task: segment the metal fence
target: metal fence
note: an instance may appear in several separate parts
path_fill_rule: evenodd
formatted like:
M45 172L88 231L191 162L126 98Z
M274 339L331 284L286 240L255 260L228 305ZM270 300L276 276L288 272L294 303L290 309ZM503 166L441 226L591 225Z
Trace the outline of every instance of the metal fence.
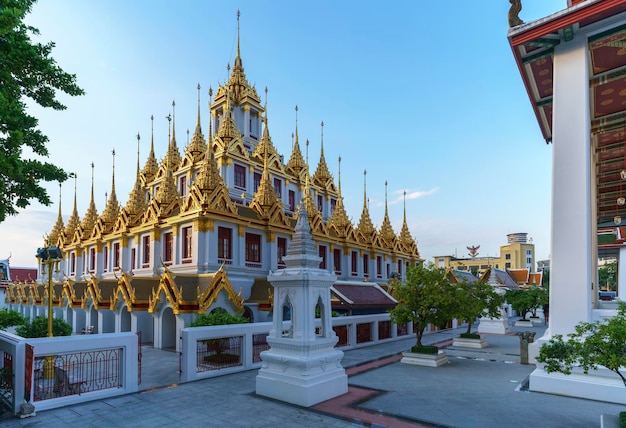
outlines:
M262 361L260 354L262 352L269 349L269 344L267 343L267 339L268 333L261 333L257 334L253 334L253 363L258 363Z
M39 356L35 358L33 366L34 370L33 384L34 388L34 401L39 401L113 388L120 388L122 384L121 362L122 354L122 348L115 348L55 355Z
M243 336L233 336L231 337L225 337L203 340L197 342L196 351L197 355L196 359L198 372L217 370L228 367L239 366L243 364L242 359L242 348Z

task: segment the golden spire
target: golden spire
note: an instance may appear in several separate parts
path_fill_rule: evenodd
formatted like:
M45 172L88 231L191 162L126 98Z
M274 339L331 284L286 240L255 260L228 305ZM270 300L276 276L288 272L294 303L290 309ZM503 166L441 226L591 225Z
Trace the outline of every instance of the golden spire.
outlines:
M86 214L81 223L81 228L83 231L83 238L90 238L98 216L97 211L95 204L94 193L94 164L92 161L91 166L92 171L91 186L91 199Z
M119 213L119 205L118 201L116 197L115 186L115 151L113 148L112 153L113 161L112 172L112 182L111 193L105 208L101 216L105 223L112 225L116 220Z
M208 92L209 98L208 109L209 107L209 131L207 139L207 145L211 150L211 154L213 151L213 141L212 126L213 118L212 120L211 101L213 93L212 87L210 87Z
M201 166L194 184L200 191L209 191L215 189L222 180L217 163L215 160L212 145L211 125L209 127L209 144L207 144L203 162ZM213 95L211 88L209 91L209 96Z
M171 160L168 156L164 159L165 163L165 171L163 179L158 189L157 193L155 197L157 201L160 205L167 205L174 201L178 197L178 193L171 165Z
M74 178L74 201L73 210L70 218L65 228L64 234L67 240L71 241L78 226L80 222L79 215L77 209L77 184L76 186L77 178L77 174L72 172L69 176Z
M402 243L407 244L410 246L415 245L415 242L413 238L410 233L407 223L406 216L406 189L404 192L404 215L402 228L399 237L399 239Z
M371 243L376 233L376 231L371 221L367 204L366 183L366 175L368 171L364 170L364 202L361 217L357 226L357 229L367 243Z
M264 127L262 136L259 142L256 146L253 153L253 158L264 161L264 169L265 167L265 163L269 163L269 160L278 158L278 153L276 149L273 145L269 132L268 124L267 97L267 93L268 91L266 86L265 91L266 97L264 109Z
M146 200L143 189L141 183L139 168L140 149L140 135L138 131L137 138L137 169L136 180L132 191L130 192L128 201L124 208L124 210L127 214L134 215L141 213L144 211L147 205Z
M59 203L58 214L56 222L48 238L48 243L51 245L57 245L60 237L61 237L64 229L64 225L62 217L61 202L61 192L62 184L63 183L59 182Z
M155 156L154 149L154 118L151 114L151 143L149 155L147 160L141 173L144 187L148 183L152 181L156 175L158 171L158 164Z
M295 108L296 114L296 119L295 140L293 144L291 156L286 166L286 171L290 173L294 176L298 178L300 177L300 173L305 166L305 162L302 155L299 144L298 133L298 107L296 104Z
M168 124L171 125L171 138L169 142L168 149L165 157L162 162L161 167L164 168L169 161L169 168L173 171L178 169L181 161L181 157L177 146L175 132L175 100L172 103L172 114L167 116Z
M324 127L324 123L322 120L321 125L321 146L320 159L317 167L313 177L314 182L318 185L325 188L328 181L332 180L332 176L329 171L328 167L325 160L324 151L323 131Z
M227 90L225 107L223 112L224 116L222 121L218 130L217 136L221 139L224 145L224 152L228 152L229 145L232 140L240 135L240 133L236 126L231 114L230 95L230 91Z
M392 244L396 237L395 232L394 232L389 219L388 211L387 188L389 182L385 181L385 212L383 222L381 226L380 233L381 237L389 244Z
M201 127L200 104L200 91L201 87L199 82L197 86L198 95L197 121L195 131L192 138L191 143L187 148L186 151L187 154L191 155L193 162L199 161L202 157L205 151L204 137L202 133Z
M319 213L317 206L311 194L310 187L310 179L308 159L308 154L309 142L307 138L306 143L306 160L305 171L306 169L305 182L304 196L303 198L305 206L309 219L312 219L315 215L315 213Z
M338 172L338 197L335 208L333 212L330 220L329 225L334 228L337 233L339 237L344 238L348 235L349 229L353 227L350 220L348 217L343 204L343 197L341 193L341 179L340 172L341 162L341 158L339 155L338 160L339 167Z
M235 58L235 62L233 66L233 70L226 85L231 93L235 104L239 104L245 96L250 95L254 98L258 99L255 88L251 88L243 68L243 63L241 59L240 40L240 31L239 20L241 13L237 9L237 55Z
M270 214L270 209L278 200L277 196L271 182L271 179L268 167L269 149L269 144L263 144L264 151L263 154L263 170L259 186L250 205L250 207L256 210L260 214L262 218L268 218ZM264 119L265 127L264 136L265 138L265 133L268 127L267 111L266 109Z

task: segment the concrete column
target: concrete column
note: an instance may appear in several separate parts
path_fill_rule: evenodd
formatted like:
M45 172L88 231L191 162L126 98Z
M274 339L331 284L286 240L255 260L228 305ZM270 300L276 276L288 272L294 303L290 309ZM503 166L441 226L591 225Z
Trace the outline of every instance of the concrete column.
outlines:
M553 153L551 266L550 289L550 320L549 335L571 333L578 322L591 320L592 267L593 229L592 224L595 219L594 209L591 198L591 161L588 58L586 36L580 35L569 42L565 42L555 47L554 64L553 117Z
M619 255L617 265L617 276L616 281L617 285L616 289L617 293L616 292L617 296L622 296L622 299L626 300L626 292L623 293L621 292L622 288L621 283L624 282L624 287L626 287L626 247L622 247L619 251Z

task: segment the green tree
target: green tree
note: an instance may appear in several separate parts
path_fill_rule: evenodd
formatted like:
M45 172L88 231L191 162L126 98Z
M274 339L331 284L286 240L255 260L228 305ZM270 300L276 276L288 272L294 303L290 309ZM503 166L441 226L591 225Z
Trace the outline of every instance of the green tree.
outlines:
M42 315L34 318L31 322L27 321L23 324L16 327L16 333L20 336L26 338L30 338L47 337L48 331L48 321L47 316ZM53 318L53 336L68 336L72 334L72 326L61 318Z
M492 286L481 280L471 282L463 281L456 284L457 292L457 313L455 317L468 323L467 334L471 334L471 328L476 318L483 316L487 316L493 318L499 318L501 307L504 301L503 296L499 295Z
M599 289L605 291L616 291L617 264L617 262L613 261L598 268L598 281Z
M210 313L201 315L188 325L190 327L213 326L218 325L241 324L250 322L240 314L232 315L224 310L216 310Z
M0 311L0 329L5 330L9 327L22 325L26 320L20 313L14 310L10 310L6 308L2 308Z
M434 264L412 266L407 270L404 282L399 285L394 289L393 296L400 303L389 312L394 323L401 324L412 321L414 330L416 334L416 348L423 348L422 341L423 334L428 324L441 325L454 317L457 309L456 296L456 288L448 281L445 269L437 268Z
M8 216L17 214L17 208L24 208L34 199L48 206L51 202L45 189L39 184L43 181L64 181L67 177L66 172L53 164L35 159L23 159L22 152L25 147L35 155L46 158L49 154L46 145L48 138L37 128L38 120L26 112L26 99L30 99L43 107L50 107L56 110L62 110L66 108L57 98L58 91L74 96L81 95L85 92L76 84L76 76L63 71L50 55L55 43L40 44L31 41L31 35L39 35L38 29L23 23L25 17L31 10L35 0L0 0L0 223Z
M542 345L537 360L545 365L545 372L558 372L569 375L574 366L580 366L586 375L590 370L596 370L599 366L603 366L618 375L626 387L626 378L621 371L621 367L626 367L626 306L625 302L619 302L617 315L607 321L596 321L592 323L582 322L575 326L575 332L568 335L568 340L564 339L562 335L554 335L549 342Z
M530 312L532 316L536 316L536 310L549 302L549 292L547 289L533 285L527 289L507 290L505 297L505 300L516 310L521 314L523 320L526 320L526 314Z

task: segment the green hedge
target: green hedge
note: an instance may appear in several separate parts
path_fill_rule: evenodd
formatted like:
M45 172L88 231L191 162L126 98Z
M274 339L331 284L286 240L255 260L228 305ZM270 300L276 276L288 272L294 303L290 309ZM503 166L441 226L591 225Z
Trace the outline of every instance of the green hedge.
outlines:
M432 354L437 354L439 349L435 346L412 346L411 348L411 352L413 353Z
M461 333L460 336L461 338L470 339L481 339L481 337L479 334L469 333Z

